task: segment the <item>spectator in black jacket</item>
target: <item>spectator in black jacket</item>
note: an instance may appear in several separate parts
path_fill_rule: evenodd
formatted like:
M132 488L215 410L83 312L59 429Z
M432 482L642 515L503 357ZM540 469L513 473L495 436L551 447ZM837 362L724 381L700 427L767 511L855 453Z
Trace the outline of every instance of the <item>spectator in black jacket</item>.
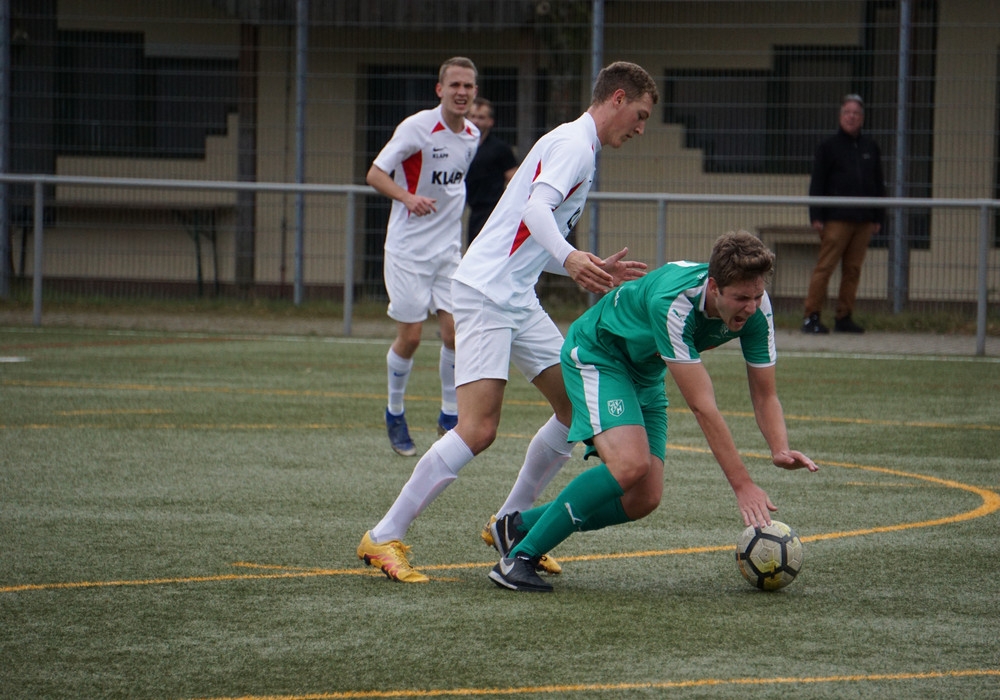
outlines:
M852 317L862 266L871 237L880 231L884 218L884 208L823 206L809 208L812 227L820 233L820 248L805 302L805 316L802 327L803 333L824 334L830 331L819 318L827 296L828 282L839 261L841 268L841 281L835 312L834 331L863 334L864 329L853 321ZM809 196L885 197L885 189L879 146L870 138L861 134L864 118L864 104L860 95L850 94L842 99L839 117L839 129L836 134L820 143L816 151L809 190Z
M466 175L467 204L470 208L467 243L471 244L480 231L502 195L507 184L514 175L518 164L511 147L492 132L494 124L494 111L492 103L485 98L477 96L470 111L469 118L480 130L479 147Z

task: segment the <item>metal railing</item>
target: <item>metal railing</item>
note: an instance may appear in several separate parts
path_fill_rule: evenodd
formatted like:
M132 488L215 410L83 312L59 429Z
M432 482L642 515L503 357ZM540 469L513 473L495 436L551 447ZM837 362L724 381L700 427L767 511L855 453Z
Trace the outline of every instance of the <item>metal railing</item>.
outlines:
M346 196L343 333L350 336L353 322L355 242L357 229L357 197L376 194L369 186L255 182L121 178L19 174L0 174L0 183L33 183L34 260L32 293L34 326L41 325L43 270L45 185L53 185L218 191L246 191L295 194L325 194ZM595 202L629 202L654 203L657 207L656 242L656 265L666 263L667 209L669 204L765 205L819 206L834 203L840 206L875 206L884 208L921 209L933 208L975 210L979 213L976 289L976 355L985 355L988 300L988 280L991 220L1000 209L1000 200L990 199L904 198L897 197L876 198L654 193L592 192L589 198ZM301 218L296 222L295 273L296 304L301 299L303 247L301 243L303 224ZM598 250L596 235L591 232L591 250ZM9 253L4 235L4 256Z

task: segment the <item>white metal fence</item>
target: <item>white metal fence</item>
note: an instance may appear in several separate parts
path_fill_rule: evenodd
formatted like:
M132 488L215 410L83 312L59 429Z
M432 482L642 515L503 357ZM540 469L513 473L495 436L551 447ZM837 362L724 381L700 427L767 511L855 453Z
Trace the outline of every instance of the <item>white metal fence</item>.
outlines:
M739 227L759 233L780 257L771 296L789 307L800 305L816 246L804 204L815 145L835 131L841 95L858 92L865 98L865 132L879 144L893 208L864 265L858 303L893 310L955 309L978 316L1000 289L1000 218L991 202L1000 197L1000 15L984 0L399 0L306 2L285 0L165 0L155 3L111 3L94 0L7 0L0 3L0 174L19 175L0 186L0 297L33 281L35 227L44 232L45 290L141 297L249 294L293 298L382 299L381 262L388 203L361 185L372 160L403 117L436 104L436 70L448 56L468 56L478 66L478 89L495 104L495 133L523 156L540 135L586 110L595 71L615 59L639 63L652 75L661 95L641 139L601 151L594 205L578 227L606 250L626 245L644 261L703 257L717 233ZM35 181L44 195L36 218Z
M63 283L72 278L93 281L102 278L102 270L89 267L105 260L112 250L106 248L89 255L64 245L62 251L52 250L47 242L46 189L62 187L169 192L176 201L178 192L215 193L253 192L258 195L287 195L303 202L307 195L319 201L331 197L343 200L338 246L341 254L326 261L339 264L339 288L344 302L343 333L351 334L354 303L359 289L357 272L365 263L356 246L360 237L359 202L376 194L367 186L107 178L51 176L0 175L0 183L30 183L33 193L32 227L18 250L21 277L32 283L33 321L38 326L42 321L42 299L47 270L57 267L64 271L77 263L73 276L60 278ZM604 209L599 217L592 211L589 221L601 221L611 232L603 235L596 225L590 226L587 238L578 245L596 251L617 249L621 244L650 252L645 258L657 265L671 259L703 259L711 244L702 236L692 237L671 228L671 209L689 209L678 216L681 221L690 219L692 211L730 221L773 220L761 211L829 203L830 198L795 196L593 192L592 203ZM955 284L939 293L932 289L926 293L939 304L962 305L974 310L977 331L976 352L984 355L988 306L1000 300L1000 268L991 249L992 223L1000 208L1000 200L987 199L865 198L836 198L837 203L851 205L883 205L889 210L926 209L939 218L953 215L974 221L976 226L955 226L962 232L951 246L966 253L946 256L929 251L918 264L936 266L935 279L953 279ZM815 240L802 226L757 226L757 233L778 253L775 285L788 285L771 291L774 298L800 301L802 288L788 278L809 273ZM866 264L870 269L860 295L895 310L907 306L914 254L910 253L899 262L889 255ZM307 272L313 255L306 244L306 221L329 210L325 207L297 206L298 218L293 224L294 270L289 284L296 304L304 300L310 284ZM219 231L214 230L209 241L215 248L210 252L202 249L198 234L192 234L198 286L203 292L204 268L213 263L213 284L219 283ZM158 255L191 260L191 242L176 237L157 246ZM172 281L163 277L163 261L150 262L137 255L130 258L131 279L143 278L143 265L160 269L160 277L147 283L150 288ZM181 270L176 281L190 281L190 268ZM889 285L876 290L873 279L890 280ZM192 203L187 213L204 211ZM235 254L228 248L220 253L226 258ZM60 254L72 260L56 260ZM177 203L178 213L186 210Z

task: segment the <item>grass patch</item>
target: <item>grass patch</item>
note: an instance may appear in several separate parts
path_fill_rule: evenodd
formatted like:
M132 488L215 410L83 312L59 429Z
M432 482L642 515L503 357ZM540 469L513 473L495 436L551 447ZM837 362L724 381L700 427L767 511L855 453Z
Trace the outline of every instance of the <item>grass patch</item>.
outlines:
M0 364L0 533L0 646L3 650L2 696L12 698L311 697L506 697L497 688L525 697L802 697L992 698L1000 682L996 545L1000 532L997 444L997 363L989 360L781 358L778 375L792 443L821 463L819 474L785 473L770 466L747 399L745 373L739 355L723 348L705 356L724 412L753 475L806 542L805 567L791 587L770 595L753 589L739 576L732 549L742 527L731 492L672 384L665 498L657 512L637 523L572 537L554 553L565 565L553 596L521 595L499 590L485 576L495 557L478 539L478 531L512 484L529 438L549 414L536 391L513 374L498 440L417 521L408 535L416 564L433 577L430 585L397 585L361 565L353 552L362 534L386 511L416 462L391 453L382 426L385 341L286 338L0 327L0 355L26 357L26 362ZM420 350L407 404L412 432L421 452L433 441L438 405L436 351ZM546 495L586 468L578 450Z

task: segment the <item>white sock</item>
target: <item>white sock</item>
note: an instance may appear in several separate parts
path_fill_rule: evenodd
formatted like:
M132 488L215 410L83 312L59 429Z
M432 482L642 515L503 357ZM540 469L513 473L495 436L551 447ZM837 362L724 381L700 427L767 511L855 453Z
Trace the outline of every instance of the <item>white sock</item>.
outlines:
M442 401L441 408L442 412L451 415L457 415L457 401L455 383L455 353L454 349L448 350L443 344L441 347L439 361L439 371L441 383L441 389Z
M507 499L498 512L497 517L531 508L547 485L569 459L575 443L567 442L569 428L561 424L554 414L536 433L529 444L522 467Z
M388 386L388 407L390 414L399 415L404 412L404 399L405 391L413 365L413 359L403 359L390 348L386 357Z
M371 531L371 538L376 543L383 543L392 540L402 540L411 524L428 505L457 477L460 470L473 459L473 454L455 431L449 431L432 445L415 466L411 476L384 517Z

